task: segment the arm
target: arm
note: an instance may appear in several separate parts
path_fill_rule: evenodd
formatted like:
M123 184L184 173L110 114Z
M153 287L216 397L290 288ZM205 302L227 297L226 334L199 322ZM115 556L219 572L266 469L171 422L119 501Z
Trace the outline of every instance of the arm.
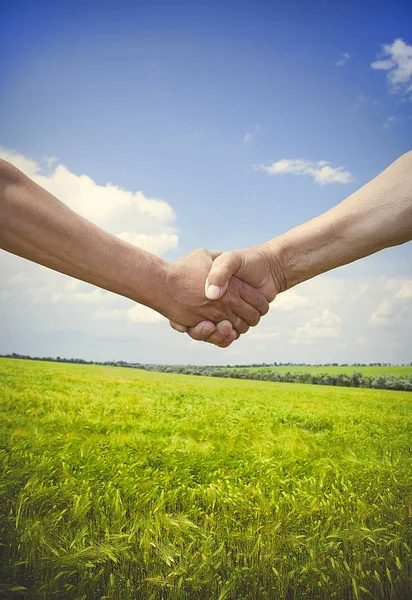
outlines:
M217 254L199 250L186 257L170 264L104 231L74 212L7 162L0 160L0 247L8 251L58 271L116 293L153 308L162 314L185 325L194 325L205 319L215 322L228 318L240 333L247 330L249 324L256 324L267 308L265 299L239 280L235 280L220 304L216 306L204 297L204 280ZM256 301L254 307L249 302Z
M401 244L412 239L412 152L407 152L374 179L329 211L261 245L246 249L224 253L215 259L206 283L206 294L209 299L216 299L222 296L231 277L235 275L264 293L269 303L277 294L317 275L367 256L387 247Z
M412 239L412 152L407 152L375 178L335 207L318 217L293 229L279 238L265 244L269 251L281 257L284 273L282 285L288 289L299 283L317 275L375 253L385 248L405 243Z

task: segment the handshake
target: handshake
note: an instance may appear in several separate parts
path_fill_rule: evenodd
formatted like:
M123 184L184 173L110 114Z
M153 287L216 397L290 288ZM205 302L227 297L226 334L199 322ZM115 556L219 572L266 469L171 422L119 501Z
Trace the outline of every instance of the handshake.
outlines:
M227 347L251 326L256 326L277 294L317 275L389 247L412 240L412 151L400 157L374 179L327 212L265 243L248 249L225 252L198 250L170 264L104 231L71 210L9 163L0 160L0 247L7 251L146 305L167 317L175 330L188 333L192 338Z
M268 312L270 303L278 293L287 288L280 260L281 253L276 257L268 245L263 245L243 250L226 252L209 251L202 249L197 250L166 267L167 294L165 294L165 307L158 307L159 311L170 319L170 324L177 332L186 332L194 339L208 342L223 348L227 347L242 334L258 324L261 317Z

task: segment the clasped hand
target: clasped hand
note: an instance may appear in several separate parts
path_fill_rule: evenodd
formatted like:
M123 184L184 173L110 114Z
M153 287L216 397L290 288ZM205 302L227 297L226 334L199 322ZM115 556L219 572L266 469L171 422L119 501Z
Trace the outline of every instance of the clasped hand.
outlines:
M269 304L284 287L281 269L273 267L277 265L274 257L268 247L262 245L251 248L223 253L200 249L169 265L167 275L170 303L167 312L171 327L180 332L185 332L194 340L205 341L226 348L242 334L247 332L250 327L256 326L269 309Z

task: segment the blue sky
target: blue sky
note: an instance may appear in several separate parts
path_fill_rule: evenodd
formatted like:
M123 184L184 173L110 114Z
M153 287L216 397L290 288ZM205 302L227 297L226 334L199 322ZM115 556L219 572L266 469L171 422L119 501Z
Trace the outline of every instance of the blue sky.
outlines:
M117 195L113 195L113 209L104 219L96 208L100 201L99 191L107 183L166 202L176 217L173 221L165 215L152 222L135 221L134 236L151 236L148 248L172 260L200 246L222 249L248 246L265 241L335 205L412 147L412 94L408 91L412 12L411 2L164 2L119 2L21 2L2 4L0 14L1 65L0 143L7 158L35 160L42 185L115 234L124 233L125 224L115 223ZM258 329L225 352L167 331L165 323L136 318L131 336L129 308L122 299L93 296L50 301L70 281L3 254L3 315L7 315L7 331L0 340L0 350L92 358L168 362L219 362L290 360L367 360L410 361L411 305L408 294L411 277L411 244L384 252L300 286L281 299ZM314 169L320 160L348 174L346 183L337 181L320 185L311 175L288 172L272 176L263 168L283 160L306 160ZM85 192L82 207L67 191L83 173L95 184L89 198ZM359 286L368 286L348 309L347 297ZM31 289L44 285L43 300L34 299ZM375 63L396 58L394 65L383 68ZM93 294L92 288L80 287L73 294ZM320 306L313 298L325 297L336 297ZM54 317L45 328L44 317L53 313Z

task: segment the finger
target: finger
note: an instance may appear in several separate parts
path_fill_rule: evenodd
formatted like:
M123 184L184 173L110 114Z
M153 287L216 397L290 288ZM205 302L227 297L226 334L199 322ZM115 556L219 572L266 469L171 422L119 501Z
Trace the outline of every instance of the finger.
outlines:
M244 282L240 282L240 295L243 300L252 306L259 311L260 315L263 316L267 314L269 310L269 304L264 294Z
M187 332L187 327L179 324L172 321L169 321L169 323L172 328L178 332L183 333Z
M205 294L208 299L215 300L220 299L226 291L231 277L238 272L242 265L241 255L236 252L228 252L220 255L214 260L205 284Z
M231 320L234 328L237 332L238 334L242 334L246 333L249 329L249 324L239 316L237 314L233 313Z
M233 330L233 331L223 342L219 344L219 347L223 348L227 348L228 347L237 339L238 335L237 335L235 330Z
M207 342L212 344L219 345L225 341L231 335L234 330L231 321L225 320L218 323L214 332L208 339Z
M216 328L215 324L210 321L202 321L195 326L187 328L187 332L190 337L195 340L200 341L209 341L209 337L214 334ZM230 323L230 332L232 327Z
M223 253L222 252L217 250L208 250L208 252L213 261L214 260L219 256Z
M216 326L210 322L204 321L193 327L188 328L187 334L193 339L210 343L217 345L224 341L228 335L232 333L233 329L232 323L227 320L219 322ZM207 325L208 330L201 331ZM213 330L211 330L211 326L213 326Z
M258 310L240 298L236 298L231 304L231 307L234 314L230 316L230 319L234 325L236 330L243 334L243 331L240 331L233 321L236 316L245 321L248 326L255 327L259 323L260 319L260 314Z

